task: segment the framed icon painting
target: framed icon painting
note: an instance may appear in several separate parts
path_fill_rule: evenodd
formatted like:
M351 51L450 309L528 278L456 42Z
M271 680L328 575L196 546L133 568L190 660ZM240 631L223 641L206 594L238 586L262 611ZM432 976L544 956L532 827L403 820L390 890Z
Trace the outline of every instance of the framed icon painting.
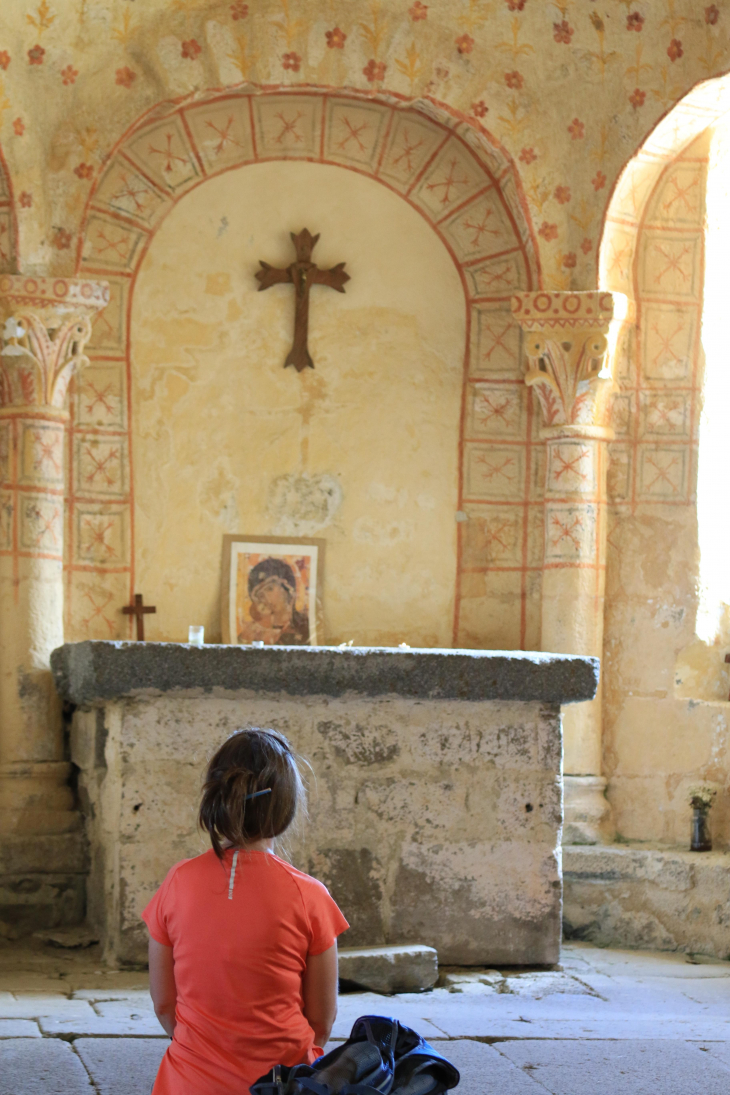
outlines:
M325 541L318 539L225 535L223 545L221 615L223 642L242 645L261 642L267 645L317 645L321 640L321 604Z

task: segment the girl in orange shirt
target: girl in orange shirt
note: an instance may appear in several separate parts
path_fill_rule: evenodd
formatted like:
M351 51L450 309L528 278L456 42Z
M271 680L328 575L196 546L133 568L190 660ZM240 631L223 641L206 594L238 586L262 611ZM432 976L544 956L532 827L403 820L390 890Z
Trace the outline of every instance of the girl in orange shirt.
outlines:
M276 1064L311 1063L321 1055L336 1016L337 986L337 936L349 926L324 885L274 855L274 840L290 826L304 792L296 760L285 737L273 730L238 730L220 748L209 763L199 813L200 824L210 834L212 850L174 866L142 915L149 930L150 990L157 1017L172 1040L158 1071L152 1095L239 1095Z

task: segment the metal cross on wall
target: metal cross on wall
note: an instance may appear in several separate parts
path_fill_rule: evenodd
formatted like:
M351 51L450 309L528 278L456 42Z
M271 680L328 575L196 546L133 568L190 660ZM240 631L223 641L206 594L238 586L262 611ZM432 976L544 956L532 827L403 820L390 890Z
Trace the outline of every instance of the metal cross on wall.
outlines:
M294 335L292 347L283 366L294 365L298 372L307 367L314 368L314 364L308 349L309 297L311 286L315 284L325 285L339 292L345 292L344 285L351 278L344 270L345 263L340 263L328 270L321 270L311 260L312 251L320 237L318 233L314 238L306 228L297 235L290 233L296 252L296 260L285 269L275 268L260 259L261 270L256 273L260 291L281 283L293 283L295 290L295 314Z

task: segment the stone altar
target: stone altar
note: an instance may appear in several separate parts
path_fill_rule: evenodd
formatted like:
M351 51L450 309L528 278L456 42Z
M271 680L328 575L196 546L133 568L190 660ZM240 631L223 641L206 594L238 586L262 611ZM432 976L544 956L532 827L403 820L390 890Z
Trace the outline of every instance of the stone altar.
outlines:
M71 757L79 769L79 788L90 848L88 918L102 933L107 961L123 964L145 961L147 934L138 915L173 863L206 848L196 828L196 808L205 761L226 735L241 725L272 726L284 732L313 766L309 782L309 821L286 841L293 863L325 881L351 923L344 946L419 942L437 948L441 963L546 966L558 961L561 933L562 744L560 706L593 698L598 683L598 659L541 653L414 649L193 646L167 643L84 642L55 649L51 659L57 691L74 706Z

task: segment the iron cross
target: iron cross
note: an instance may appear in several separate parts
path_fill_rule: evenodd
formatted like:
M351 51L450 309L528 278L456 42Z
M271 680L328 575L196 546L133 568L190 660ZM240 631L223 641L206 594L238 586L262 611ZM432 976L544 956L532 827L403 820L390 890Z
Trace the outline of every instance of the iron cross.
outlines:
M321 270L311 260L312 251L320 237L318 233L314 238L306 228L297 235L290 233L296 252L296 260L285 269L275 268L260 259L261 270L256 273L260 291L281 283L293 283L295 290L295 312L294 335L292 347L283 366L294 365L298 372L306 367L315 368L308 348L309 298L311 286L315 284L325 285L339 292L345 292L344 285L351 278L344 270L345 263L340 263L328 270Z

